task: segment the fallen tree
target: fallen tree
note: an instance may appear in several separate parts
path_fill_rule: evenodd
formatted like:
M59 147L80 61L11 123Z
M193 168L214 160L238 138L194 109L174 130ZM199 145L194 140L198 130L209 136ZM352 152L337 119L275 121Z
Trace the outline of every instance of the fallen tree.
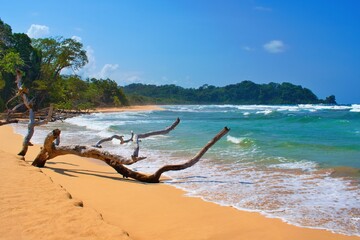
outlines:
M144 157L137 157L139 139L162 134L166 134L175 128L179 123L181 119L177 119L171 126L163 130L142 134L132 134L131 140L136 142L137 146L131 158L128 158L105 151L102 151L95 147L77 145L63 146L59 146L61 130L55 129L46 136L43 146L32 164L33 166L40 167L45 167L46 161L62 155L71 154L83 157L96 159L104 162L113 168L124 177L134 179L143 182L154 183L158 183L162 174L168 171L176 171L188 168L196 164L207 151L230 130L226 127L223 129L215 136L192 158L185 163L173 165L166 165L160 168L154 173L150 175L134 171L124 166L125 165L130 165L144 159ZM109 141L113 138L107 138L106 141ZM104 141L100 140L97 145ZM116 135L117 137L121 137Z
M120 144L122 144L127 143L131 141L135 143L136 145L133 154L130 156L133 158L139 158L139 152L141 139L146 138L153 136L159 135L163 135L167 134L174 129L180 123L180 119L178 117L175 122L170 126L163 130L155 131L150 132L141 134L134 134L134 132L131 132L131 136L128 140L124 140L124 136L114 135L108 138L105 138L98 141L94 146L94 147L101 148L101 143L109 141L116 139L120 140ZM141 157L142 159L147 158L145 157Z

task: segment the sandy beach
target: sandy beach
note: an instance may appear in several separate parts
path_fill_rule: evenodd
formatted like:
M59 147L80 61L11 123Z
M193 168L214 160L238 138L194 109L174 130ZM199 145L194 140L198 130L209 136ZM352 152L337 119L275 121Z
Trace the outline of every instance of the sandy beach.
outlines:
M265 239L272 240L288 239L297 240L360 240L360 237L341 235L322 230L303 228L290 225L278 219L266 218L260 214L241 211L231 207L224 207L196 198L186 197L183 191L164 184L146 184L123 178L111 168L99 161L77 157L71 155L58 157L47 162L46 166L40 169L31 166L32 161L38 153L40 146L32 146L23 161L16 154L21 148L22 136L15 134L13 130L16 125L10 126L0 126L0 239L128 239L141 240L150 239L169 240L234 239L261 240ZM127 111L144 110L144 106L120 110ZM145 106L146 110L158 110L153 106ZM118 111L121 109L107 109L102 112Z

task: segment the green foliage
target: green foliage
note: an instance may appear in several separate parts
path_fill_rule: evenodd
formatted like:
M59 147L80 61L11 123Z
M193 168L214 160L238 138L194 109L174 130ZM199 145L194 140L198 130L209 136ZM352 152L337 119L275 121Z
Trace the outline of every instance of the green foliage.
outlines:
M326 98L323 102L323 103L328 104L336 104L336 100L334 95L331 95L327 97Z
M34 48L31 44L31 40L26 34L20 33L15 33L14 35L13 33L14 47L15 51L19 53L21 58L24 62L24 66L20 69L25 73L22 80L24 84L28 87L31 87L33 81L39 77L40 76L41 62L41 55L40 51Z
M132 105L138 105L155 104L159 104L161 103L157 102L152 98L140 95L134 94L129 94L131 95L127 95L127 97L129 101ZM165 102L164 104L166 104Z
M104 106L109 106L113 105L116 101L117 106L124 106L129 105L129 103L125 95L122 90L117 84L115 81L108 79L97 79L93 78L89 81L93 87L91 88L96 89L96 91L98 96L94 98L97 104L97 105ZM114 100L116 96L117 100Z
M301 86L294 85L286 82L281 84L276 83L262 84L256 84L248 80L240 83L228 85L224 87L217 87L209 85L204 85L197 89L187 89L173 85L165 85L161 86L138 84L132 84L124 87L124 91L129 98L132 104L143 104L147 103L156 104L237 104L295 104L318 103L322 103L313 92L308 89ZM328 102L332 102L330 98Z
M33 39L32 45L41 52L42 61L41 72L42 76L50 80L50 81L59 76L61 70L71 67L73 70L77 70L84 66L88 61L86 54L86 51L82 49L83 45L79 42L73 39L65 39L61 37L53 38Z
M82 49L83 45L79 42L73 39L65 39L61 37L53 38L33 39L32 46L38 51L41 61L39 77L34 82L32 88L36 90L41 100L41 105L47 105L49 101L53 102L60 98L59 94L63 91L62 86L61 72L63 69L70 68L77 70L85 65L88 61L85 50Z
M16 87L14 80L15 80L15 73L16 69L20 69L23 73L23 84L28 87L30 86L35 77L39 71L40 66L39 63L40 62L37 58L36 50L31 46L31 41L29 37L25 34L12 34L11 27L0 20L0 91L0 96L5 102L14 95L14 90Z
M15 76L15 73L16 69L20 68L24 65L24 61L20 58L20 54L16 52L10 51L6 53L3 53L0 49L0 90L4 88L6 84L6 80L5 76L8 76L4 73L10 73Z
M118 97L119 96L114 96L113 99L113 103L116 107L120 107L121 105L121 103Z
M61 80L57 81L56 85L58 89L56 93L52 93L48 96L51 98L51 102L56 103L55 106L62 109L74 109L81 110L92 109L98 106L123 106L128 105L128 101L120 88L115 81L108 79L105 80L101 79L96 79L94 78L90 80L84 81L77 76L71 75L69 76L62 76Z
M0 49L8 48L11 47L12 43L12 31L11 27L8 24L4 23L0 18Z
M24 64L24 62L21 58L19 53L11 51L6 53L2 56L0 58L0 67L2 72L6 72L14 74L17 68L21 68ZM2 55L1 52L0 53Z
M0 111L3 111L5 107L4 103L9 97L12 93L11 86L15 85L14 81L12 81L12 84L9 84L14 77L16 69L24 67L24 62L19 53L14 48L14 39L12 33L11 27L4 23L0 18Z

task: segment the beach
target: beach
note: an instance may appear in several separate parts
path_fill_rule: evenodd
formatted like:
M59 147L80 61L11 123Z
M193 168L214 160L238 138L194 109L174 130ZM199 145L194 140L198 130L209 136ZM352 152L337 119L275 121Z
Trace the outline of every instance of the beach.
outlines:
M118 174L111 168L99 161L68 155L49 160L44 168L39 169L31 166L32 161L38 153L40 146L36 145L30 148L24 160L19 159L17 153L21 147L22 136L14 133L15 125L0 127L0 179L1 212L0 219L0 239L132 239L136 240L155 239L197 239L239 239L258 240L262 239L277 240L284 239L313 240L359 240L360 237L337 234L324 230L298 227L286 223L279 219L268 218L258 213L241 211L232 207L222 206L198 198L185 196L185 192L181 190L162 183L158 184L146 184L124 178ZM101 112L138 111L145 109L137 107L129 109L108 109ZM147 106L145 110L159 110L159 107Z

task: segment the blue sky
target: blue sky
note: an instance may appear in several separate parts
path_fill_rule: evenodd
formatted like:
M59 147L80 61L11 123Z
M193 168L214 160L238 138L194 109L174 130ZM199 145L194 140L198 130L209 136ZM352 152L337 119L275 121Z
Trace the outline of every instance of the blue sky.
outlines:
M41 37L62 36L66 38L74 37L81 41L87 51L90 62L79 74L91 77L111 78L121 85L133 83L164 84L174 84L186 87L197 87L207 84L222 86L248 80L258 83L280 82L289 82L309 88L321 99L334 93L339 103L360 103L360 0L304 0L296 1L274 0L113 0L94 1L76 0L53 1L0 0L0 18L12 27L13 31L27 33L32 37Z

